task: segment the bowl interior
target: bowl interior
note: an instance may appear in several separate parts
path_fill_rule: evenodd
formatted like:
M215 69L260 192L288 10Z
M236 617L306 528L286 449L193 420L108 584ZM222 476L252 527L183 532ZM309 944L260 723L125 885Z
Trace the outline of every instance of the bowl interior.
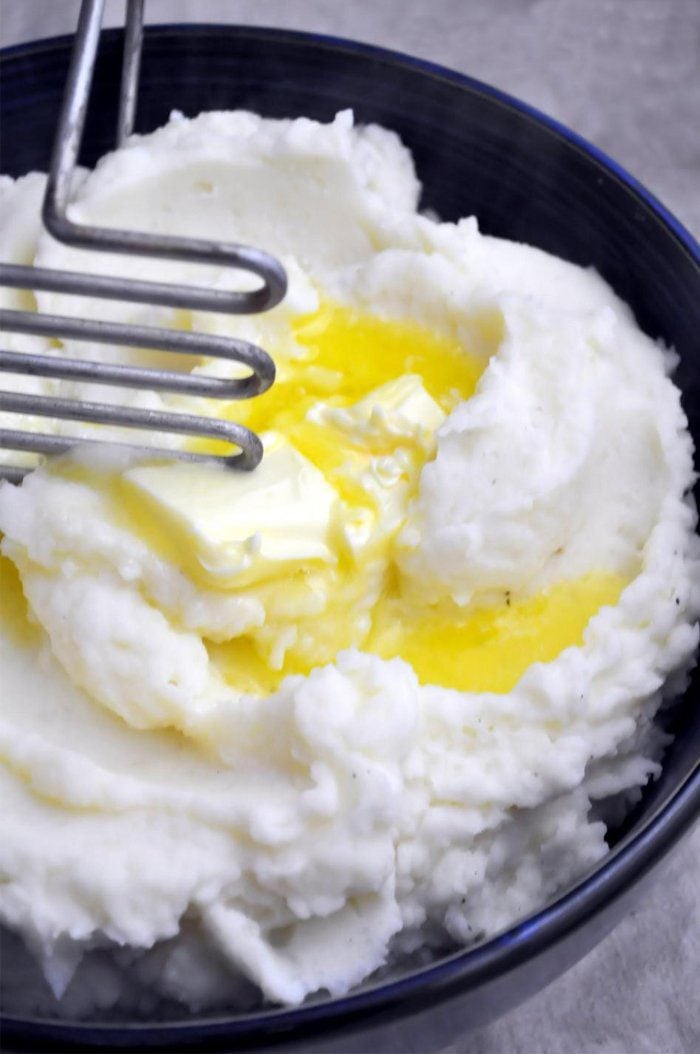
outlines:
M643 329L676 348L680 356L678 377L696 444L700 438L700 273L690 238L617 168L550 122L477 83L400 56L338 41L278 31L193 26L150 28L146 34L136 131L149 131L166 121L173 108L191 115L207 109L247 108L272 117L305 115L324 120L351 106L359 123L376 122L397 131L412 151L424 189L422 204L449 221L475 213L484 232L526 242L580 264L595 267L630 305ZM47 167L70 51L70 41L65 38L11 50L3 63L1 98L3 142L1 169L12 176ZM665 713L662 720L676 735L659 780L646 791L637 809L620 830L611 832L611 843L627 838L673 796L697 765L700 749L699 681L695 677L682 699ZM81 160L90 165L113 146L121 59L121 32L104 32Z

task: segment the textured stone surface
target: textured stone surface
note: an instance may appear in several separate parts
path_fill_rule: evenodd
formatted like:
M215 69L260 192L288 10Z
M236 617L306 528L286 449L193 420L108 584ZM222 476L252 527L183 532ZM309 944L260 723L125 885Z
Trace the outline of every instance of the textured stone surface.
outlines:
M667 206L697 237L700 232L700 0L431 0L264 0L147 0L147 19L157 22L191 21L273 25L344 36L412 53L473 75L516 95L567 124L617 159ZM584 961L516 1011L444 1050L446 1054L690 1054L700 1049L700 999L696 977L700 963L700 828L684 841L638 908ZM0 0L0 42L2 46L33 38L73 31L78 0ZM117 25L123 18L123 0L107 0L107 23ZM406 1054L422 1054L419 1046Z

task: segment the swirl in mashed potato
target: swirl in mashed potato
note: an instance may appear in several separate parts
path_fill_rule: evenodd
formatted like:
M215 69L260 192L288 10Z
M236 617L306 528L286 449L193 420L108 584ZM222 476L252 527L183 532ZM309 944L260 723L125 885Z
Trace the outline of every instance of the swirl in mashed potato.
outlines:
M597 275L532 248L481 235L474 219L442 224L417 212L419 189L410 156L392 132L354 126L347 112L331 123L264 120L249 113L209 113L133 139L79 179L71 214L75 220L256 244L280 257L289 274L290 295L266 316L239 318L3 290L4 301L44 312L189 327L253 339L271 352L279 370L274 389L250 403L219 403L62 383L64 394L232 417L262 433L266 457L254 474L130 459L117 451L55 460L0 491L3 589L0 610L2 789L0 917L33 947L58 993L66 986L80 951L105 942L144 950L173 937L160 984L185 1001L206 1004L243 973L272 1000L293 1004L319 989L342 994L384 964L393 949L411 949L440 934L465 943L496 932L545 902L605 854L605 827L591 812L595 800L635 792L658 773L663 740L651 721L665 693L689 665L696 645L700 579L691 444L677 389L668 377L674 357L639 331L628 309ZM93 255L60 246L38 227L43 176L0 182L2 253L16 262L236 288L241 277L213 268ZM14 336L13 348L161 364L161 355ZM60 382L9 378L6 383L48 393ZM182 361L183 369L221 373L221 363Z

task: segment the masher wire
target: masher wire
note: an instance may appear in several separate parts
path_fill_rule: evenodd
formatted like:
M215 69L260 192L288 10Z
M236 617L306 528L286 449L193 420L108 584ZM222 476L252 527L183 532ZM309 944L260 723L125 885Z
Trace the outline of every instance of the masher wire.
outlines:
M71 187L84 130L89 94L93 79L105 0L83 0L53 151L42 210L43 223L55 239L76 248L230 267L253 273L263 281L256 290L242 292L80 273L12 264L0 264L0 286L233 314L259 313L275 306L285 296L287 284L284 268L274 257L254 247L217 241L167 236L74 223L67 215ZM252 398L268 389L275 379L273 359L261 348L246 341L207 334L18 311L1 310L0 330L118 345L235 361L249 369L249 375L233 379L186 374L182 372L0 350L0 372L232 399ZM0 391L0 411L222 439L239 448L239 453L225 457L152 447L129 446L153 457L162 456L201 461L218 461L236 468L253 469L263 456L262 444L254 432L234 422L182 414ZM120 146L131 132L135 114L143 28L143 0L128 0L117 137ZM0 430L0 447L44 453L62 452L87 440L4 428ZM0 465L0 477L19 479L24 470ZM94 438L89 445L105 442Z

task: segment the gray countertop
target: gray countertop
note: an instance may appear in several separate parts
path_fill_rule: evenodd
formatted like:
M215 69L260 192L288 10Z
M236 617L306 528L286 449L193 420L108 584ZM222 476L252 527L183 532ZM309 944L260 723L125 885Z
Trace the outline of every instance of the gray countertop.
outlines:
M696 235L700 234L700 0L430 0L235 0L146 0L148 21L206 21L282 26L354 38L427 58L487 81L535 105L587 137L622 163ZM536 997L497 1022L444 1049L444 1054L695 1054L700 1048L700 999L697 976L700 965L700 829L696 828L675 852L640 905L595 951ZM0 42L2 46L74 30L78 0L0 0ZM115 26L123 20L123 0L107 0L107 22Z

